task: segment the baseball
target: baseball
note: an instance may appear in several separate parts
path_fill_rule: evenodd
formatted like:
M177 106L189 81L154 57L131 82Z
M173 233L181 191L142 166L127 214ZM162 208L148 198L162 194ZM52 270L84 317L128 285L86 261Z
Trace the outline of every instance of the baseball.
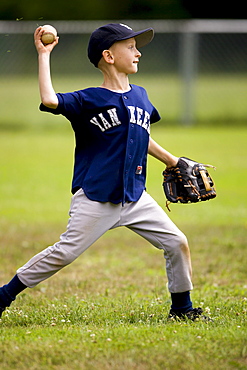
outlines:
M45 44L49 44L55 41L55 40L57 36L57 32L55 28L53 26L49 25L45 25L41 27L44 29L44 33L42 35L41 39L44 45Z

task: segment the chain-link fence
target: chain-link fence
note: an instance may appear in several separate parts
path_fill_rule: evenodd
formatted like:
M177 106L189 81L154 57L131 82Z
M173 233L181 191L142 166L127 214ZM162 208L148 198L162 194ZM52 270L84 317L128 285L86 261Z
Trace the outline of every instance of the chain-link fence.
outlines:
M171 121L180 121L189 124L195 121L247 122L247 62L247 21L133 21L123 21L136 30L152 26L155 30L155 37L151 44L141 50L143 55L140 65L141 81L145 87L145 78L149 81L155 81L151 85L151 94L157 102L159 108L167 104L168 114L164 112L166 118ZM88 75L94 75L99 72L88 62L86 52L89 35L97 27L107 22L98 22L81 21L73 22L57 21L51 22L57 29L60 37L60 41L52 56L52 72L54 76ZM16 22L0 21L0 80L9 76L37 75L37 58L36 51L33 45L33 32L38 25L37 22ZM169 111L169 106L173 106L173 111ZM156 98L154 90L159 91Z

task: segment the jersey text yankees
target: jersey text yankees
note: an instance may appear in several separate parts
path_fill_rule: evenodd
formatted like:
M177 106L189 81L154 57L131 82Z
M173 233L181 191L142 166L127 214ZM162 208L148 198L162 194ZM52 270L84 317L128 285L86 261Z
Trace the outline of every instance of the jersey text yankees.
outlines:
M90 121L90 122L99 127L102 132L103 132L113 127L113 126L117 126L121 124L121 122L118 117L116 108L112 108L112 109L107 110L107 112L109 116L109 120L107 120L103 114L104 113L99 113L97 117L93 117ZM146 111L145 111L141 108L133 106L128 106L129 111L130 115L130 123L133 123L138 125L142 127L149 133L150 133L150 114Z

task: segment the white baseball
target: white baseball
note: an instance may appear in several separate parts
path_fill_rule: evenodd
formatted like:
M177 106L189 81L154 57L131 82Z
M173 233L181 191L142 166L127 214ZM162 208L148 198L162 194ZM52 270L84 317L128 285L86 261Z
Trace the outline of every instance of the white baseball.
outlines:
M53 26L49 25L46 25L42 26L43 30L44 30L44 34L43 32L41 39L44 44L49 44L55 41L55 40L57 36L57 32L55 28Z

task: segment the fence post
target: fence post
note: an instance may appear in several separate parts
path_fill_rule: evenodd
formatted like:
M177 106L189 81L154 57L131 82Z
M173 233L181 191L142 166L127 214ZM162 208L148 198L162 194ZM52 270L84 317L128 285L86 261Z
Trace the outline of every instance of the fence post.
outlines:
M180 70L182 85L181 89L182 93L182 100L181 105L182 109L181 116L181 123L184 125L191 125L195 122L196 92L196 87L195 85L197 73L198 55L198 37L199 37L197 33L183 32L180 37L180 56L179 54L180 62Z

